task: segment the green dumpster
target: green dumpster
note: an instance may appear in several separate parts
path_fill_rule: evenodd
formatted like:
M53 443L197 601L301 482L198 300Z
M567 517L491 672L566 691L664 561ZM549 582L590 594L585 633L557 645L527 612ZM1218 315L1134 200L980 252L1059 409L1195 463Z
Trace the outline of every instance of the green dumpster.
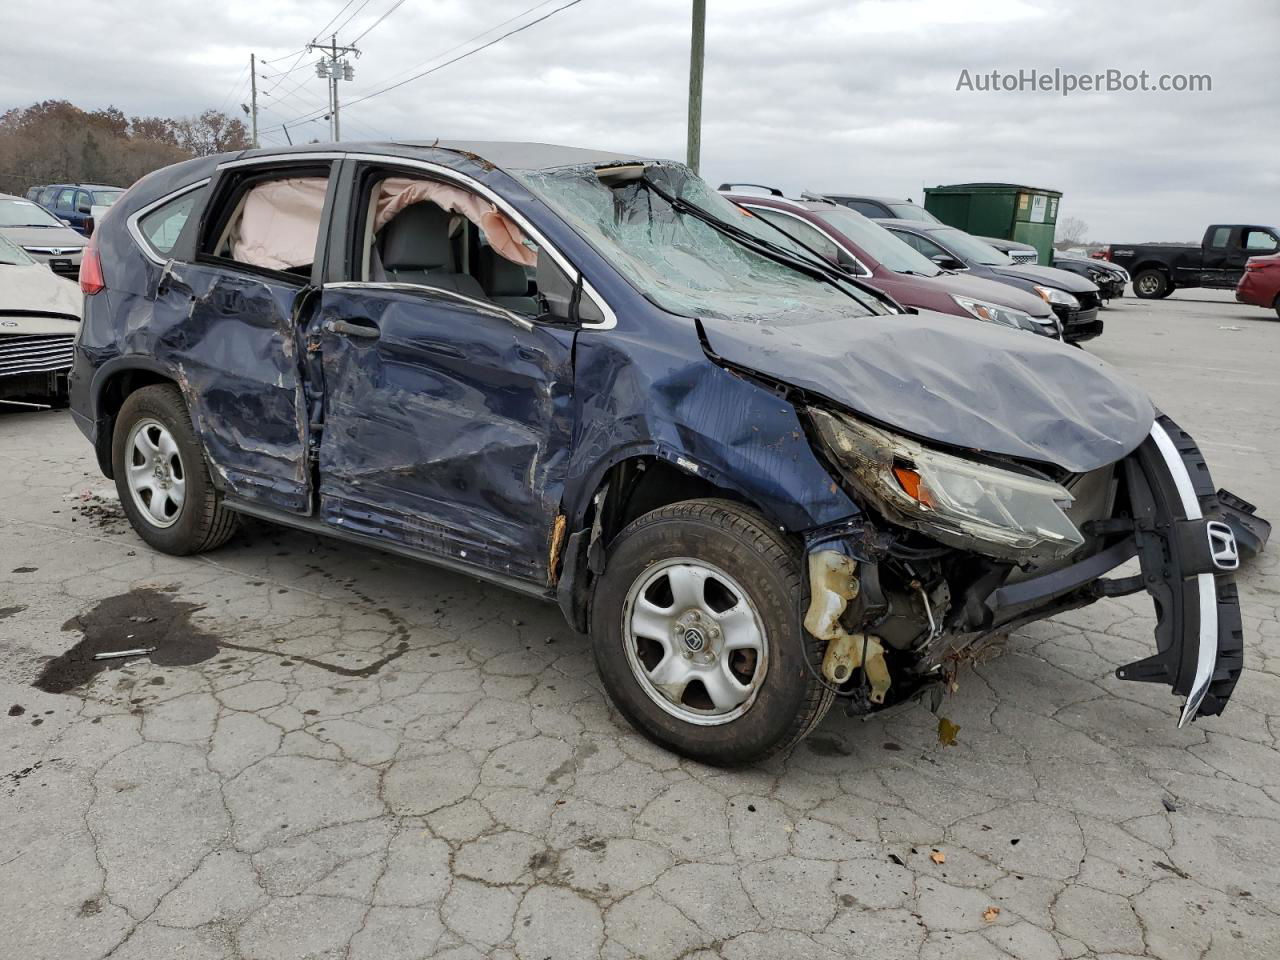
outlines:
M1023 185L1003 183L968 183L925 188L925 209L943 222L972 234L1023 242L1036 247L1040 264L1050 264L1061 191Z

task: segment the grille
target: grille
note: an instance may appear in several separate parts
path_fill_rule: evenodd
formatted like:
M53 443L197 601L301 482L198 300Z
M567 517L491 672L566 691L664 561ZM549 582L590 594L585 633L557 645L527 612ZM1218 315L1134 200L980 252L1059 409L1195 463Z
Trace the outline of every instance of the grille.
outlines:
M1031 251L1023 251L1015 250L1008 254L1015 263L1020 264L1034 264L1038 263L1038 253Z
M35 373L56 372L71 369L73 357L74 335L67 334L51 336L0 335L0 377Z
M1099 294L1095 292L1089 291L1075 294L1081 305L1081 312L1092 309L1096 310L1100 305L1101 299Z

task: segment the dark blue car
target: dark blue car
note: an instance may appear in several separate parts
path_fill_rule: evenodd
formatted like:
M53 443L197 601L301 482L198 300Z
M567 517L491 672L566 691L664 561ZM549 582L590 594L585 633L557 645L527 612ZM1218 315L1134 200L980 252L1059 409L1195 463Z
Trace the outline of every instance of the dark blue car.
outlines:
M91 236L96 220L124 194L126 188L99 184L65 183L31 187L25 196L47 209L84 236Z
M570 625L592 636L601 677L616 706L644 733L674 751L715 763L746 763L796 743L840 697L852 712L871 712L937 685L958 656L992 633L1118 594L1148 591L1159 610L1152 656L1119 668L1121 678L1165 683L1185 698L1181 722L1222 712L1243 664L1232 532L1214 519L1215 492L1194 442L1102 362L1050 340L966 318L907 312L718 194L679 163L534 143L330 144L196 159L149 175L116 204L93 237L80 278L87 298L72 380L73 410L138 535L161 552L187 555L225 544L241 516L258 517L439 564L559 604ZM1105 576L1136 556L1143 575Z

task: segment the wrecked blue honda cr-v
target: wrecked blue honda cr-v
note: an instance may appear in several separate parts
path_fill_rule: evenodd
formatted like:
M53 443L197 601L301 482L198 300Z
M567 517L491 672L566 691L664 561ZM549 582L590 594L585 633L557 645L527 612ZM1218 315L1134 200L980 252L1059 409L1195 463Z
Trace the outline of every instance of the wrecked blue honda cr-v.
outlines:
M935 685L982 637L1100 599L1145 591L1155 599L1154 653L1117 669L1123 679L1165 683L1185 698L1182 722L1222 711L1242 668L1232 532L1214 519L1215 492L1195 444L1136 390L1083 351L979 321L904 311L721 197L679 163L533 144L339 144L196 159L149 175L114 206L95 233L81 276L87 300L73 377L74 412L140 536L159 550L182 555L221 545L247 514L444 565L558 603L572 626L591 634L601 677L618 708L652 739L711 763L747 762L793 744L816 725L836 696L865 713Z

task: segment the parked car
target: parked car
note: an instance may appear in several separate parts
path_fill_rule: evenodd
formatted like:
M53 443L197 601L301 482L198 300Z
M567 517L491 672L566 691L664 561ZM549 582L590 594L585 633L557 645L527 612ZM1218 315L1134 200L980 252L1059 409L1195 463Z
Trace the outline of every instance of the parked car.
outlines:
M83 236L90 236L96 223L110 206L125 192L125 188L98 184L65 183L38 186L28 189L26 196L55 214Z
M990 280L947 272L878 224L847 207L828 201L798 201L785 198L778 189L765 196L726 192L728 198L781 230L786 234L889 295L906 306L994 322L1060 339L1060 329L1048 304L1039 297Z
M35 202L15 196L0 194L0 235L21 248L32 258L64 277L73 278L78 276L85 239Z
M956 228L940 224L928 224L899 220L881 220L882 224L944 269L968 272L972 275L1005 283L1041 297L1053 310L1061 324L1063 339L1070 343L1078 343L1100 336L1104 322L1097 316L1101 301L1098 288L1094 283L1075 274L1047 267L1015 264L1010 258L981 240Z
M1101 250L1100 258L1123 267L1132 275L1135 296L1146 299L1166 297L1176 289L1200 287L1222 289L1234 289L1244 274L1246 262L1252 257L1265 256L1280 251L1280 232L1275 227L1237 224L1214 224L1207 228L1200 245L1158 243L1140 244L1112 244Z
M67 395L67 377L72 364L73 341L79 329L82 299L80 290L71 281L56 276L0 234L0 406L64 402Z
M1004 254L1005 254L1016 264L1039 264L1039 252L1034 246L1018 241L982 236L976 237Z
M837 696L864 714L941 684L951 667L990 634L1110 596L1148 591L1161 611L1151 655L1118 669L1120 678L1166 684L1184 699L1179 723L1222 712L1242 669L1243 641L1231 530L1209 518L1215 492L1194 441L1103 361L1042 337L931 313L900 313L823 259L776 242L777 229L729 202L680 163L536 143L338 143L197 158L151 174L129 191L93 237L80 278L87 309L72 376L73 411L140 538L162 552L190 555L225 543L246 514L436 563L559 604L569 624L590 635L603 685L622 714L656 743L719 765L751 761L792 745L814 728ZM1142 574L1108 579L1103 574L1136 557Z
M1051 264L1055 269L1068 271L1084 277L1096 285L1103 300L1122 298L1130 281L1129 273L1121 266L1103 260L1093 259L1085 255L1072 255L1064 253L1055 253Z
M1235 296L1237 301L1266 308L1274 308L1280 318L1280 253L1267 256L1250 258L1246 263L1244 271L1236 287Z
M854 210L871 219L902 219L935 223L941 222L930 213L910 199L903 199L855 194L803 191L802 198L808 200L827 200Z

